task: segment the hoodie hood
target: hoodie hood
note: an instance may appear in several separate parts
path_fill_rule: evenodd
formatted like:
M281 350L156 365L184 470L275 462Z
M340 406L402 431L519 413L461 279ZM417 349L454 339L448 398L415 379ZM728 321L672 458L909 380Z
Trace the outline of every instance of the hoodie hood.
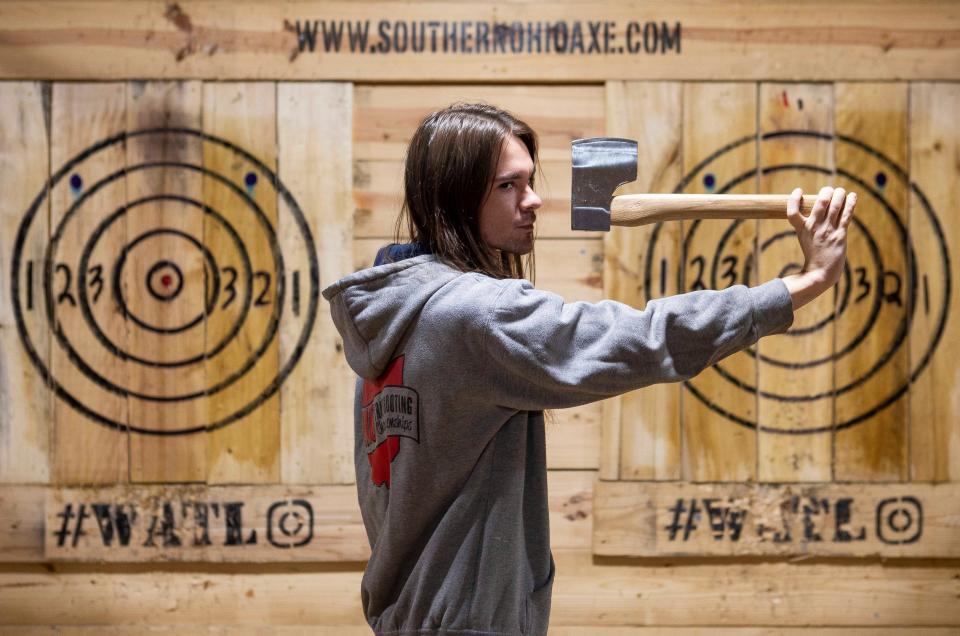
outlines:
M437 260L434 255L427 254L359 271L338 281L323 291L324 298L330 302L332 318L343 339L346 359L353 370L362 378L376 378L383 372L425 304L444 286L462 273Z

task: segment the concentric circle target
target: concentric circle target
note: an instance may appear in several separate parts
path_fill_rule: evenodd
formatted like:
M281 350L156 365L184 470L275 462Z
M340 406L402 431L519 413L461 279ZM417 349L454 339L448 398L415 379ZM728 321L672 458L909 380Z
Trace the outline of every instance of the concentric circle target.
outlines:
M193 129L157 128L123 133L96 143L65 163L52 177L24 215L16 237L11 274L13 308L22 342L36 367L59 397L83 414L109 427L159 435L188 434L223 427L254 411L279 389L302 355L316 319L319 297L319 271L315 245L307 221L292 195L263 161L231 142ZM109 165L130 141L161 149L177 144L202 144L197 156L219 155L220 171L196 163L147 158L133 165ZM128 185L133 182L164 184L158 189L128 199Z
M738 424L772 433L809 434L846 428L863 422L898 400L925 368L942 335L947 318L951 287L948 247L935 212L921 190L909 180L904 170L878 151L857 140L844 136L801 131L782 131L761 136L760 142L793 137L793 144L811 140L831 140L856 160L850 165L871 166L869 174L855 174L841 167L790 164L765 166L760 174L795 174L798 182L812 174L860 194L860 204L848 235L848 259L832 307L801 311L789 332L770 338L823 339L827 325L835 326L836 339L827 355L809 355L805 346L773 348L789 352L786 356L761 354L756 346L717 364L684 384L687 390L711 410ZM669 225L659 224L652 230L645 255L644 286L648 301L667 292L670 279L681 292L703 289L724 289L735 284L753 284L800 270L803 256L791 227L767 236L756 236L749 222L729 221L723 231L703 232L699 220L684 225L679 264L662 257ZM753 408L744 408L758 398L784 402L844 401L836 422L781 423L757 420ZM728 152L757 141L752 135L726 145L686 174L674 191L681 194L702 183L715 193L749 192L757 175L756 168L720 181L712 170ZM810 391L809 373L822 373L825 365L834 365L832 390ZM775 366L790 379L774 388L758 388L758 376ZM895 207L891 200L909 201L913 214ZM757 259L768 266L759 276ZM909 345L909 370L903 367ZM915 246L920 239L926 248L919 251ZM745 356L755 363L741 364Z

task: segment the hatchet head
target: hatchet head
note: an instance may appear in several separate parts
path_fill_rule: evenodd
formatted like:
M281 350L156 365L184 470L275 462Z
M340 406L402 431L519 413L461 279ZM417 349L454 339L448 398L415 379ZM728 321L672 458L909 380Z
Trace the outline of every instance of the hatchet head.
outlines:
M572 141L572 229L610 231L610 207L614 192L620 185L637 180L637 168L638 146L636 141L622 138L596 137Z

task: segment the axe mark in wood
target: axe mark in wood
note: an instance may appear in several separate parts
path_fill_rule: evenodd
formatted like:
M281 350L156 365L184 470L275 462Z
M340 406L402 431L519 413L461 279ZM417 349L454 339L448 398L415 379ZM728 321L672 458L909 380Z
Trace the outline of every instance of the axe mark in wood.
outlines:
M700 219L786 219L786 206L790 195L640 194L613 196L613 192L621 185L637 179L637 141L619 138L597 137L572 141L572 230L610 231L611 225L634 226L673 220ZM803 195L801 213L809 215L817 195Z

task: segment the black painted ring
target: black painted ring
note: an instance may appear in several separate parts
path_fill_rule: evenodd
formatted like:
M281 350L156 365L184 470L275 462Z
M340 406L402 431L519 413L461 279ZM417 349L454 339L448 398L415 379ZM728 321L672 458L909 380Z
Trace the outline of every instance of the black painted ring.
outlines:
M15 318L19 335L30 359L57 396L79 412L97 422L112 428L160 436L187 434L222 428L252 412L273 395L292 371L302 355L315 323L319 301L319 267L316 257L316 247L308 225L299 206L289 191L269 168L253 155L230 142L197 130L182 128L152 128L117 134L94 144L69 160L46 182L25 213L17 232L12 261L10 284ZM309 261L310 287L306 317L290 357L268 385L256 396L240 408L217 420L202 425L160 430L136 426L128 422L118 422L93 410L67 391L46 366L31 341L24 318L24 311L20 298L20 274L25 240L43 202L58 183L79 163L100 150L136 137L154 134L183 134L216 144L233 151L250 163L272 184L291 214L306 245L306 256ZM283 279L278 279L278 290L282 288Z
M749 348L745 350L747 355L758 359L768 364L782 368L809 368L836 361L854 350L865 338L870 329L874 326L882 308L881 288L878 286L865 326L850 343L828 356L802 362L782 361L756 352ZM824 327L831 322L847 308L851 288L849 267L845 261L844 268L844 290L839 307L827 317L811 326L795 330L791 329L784 335L808 335ZM872 236L859 219L854 217L852 221L862 232L868 243L877 271L885 271L879 248ZM777 395L761 393L761 395L775 399L780 399ZM794 235L791 230L774 236ZM773 239L768 239L765 246ZM847 391L854 387L849 385ZM811 399L820 399L821 396Z
M915 305L911 300L910 306L911 312L905 315L899 324L890 347L877 360L873 366L853 381L839 387L834 387L832 391L802 396L784 395L772 392L760 390L755 386L736 378L725 369L721 362L713 366L714 370L737 387L765 398L783 402L809 402L844 394L865 382L877 372L904 342ZM836 360L854 350L865 338L869 330L875 323L881 309L882 288L878 288L866 327L842 350L822 359L797 363L784 363L761 355L749 349L744 350L747 355L758 358L767 363L788 368L805 368ZM864 225L855 216L852 222L859 227L866 238L879 271L883 271L883 264L878 247ZM875 193L867 184L860 182L862 187L876 196L883 206L888 204ZM898 224L903 239L907 240L906 231L902 224ZM912 246L907 256L913 270ZM853 180L860 181L851 175L843 175ZM894 212L890 209L891 216L899 221ZM911 284L911 299L914 288Z
M850 278L849 267L845 261L844 268L844 292L841 296L841 301L839 306L831 315L808 327L788 330L784 335L791 336L805 335L821 329L834 320L837 315L842 314L848 304L850 293ZM717 288L716 279L717 261L725 249L727 243L735 230L743 224L743 220L734 220L725 232L717 246L711 266L711 285L713 289ZM760 254L776 239L796 235L792 229L777 234L767 239L760 247ZM686 255L688 251L688 244L697 228L698 223L694 223L691 227L684 242L683 259L686 264ZM773 365L789 368L794 368L798 366L796 363L784 362L769 358L762 358ZM805 363L799 366L813 366L817 363ZM879 311L879 303L875 303L877 311ZM753 352L748 349L748 354L754 356ZM853 222L858 223L856 217Z
M194 237L186 232L170 228L158 228L141 234L123 248L113 267L112 286L114 296L122 315L148 331L160 334L178 334L186 331L203 321L204 317L211 313L215 304L216 296L209 293L205 299L205 309L193 319L183 325L176 327L161 327L150 324L137 316L128 306L123 293L122 280L122 271L126 264L128 254L137 244L154 236L169 234L179 236L192 244L201 251L207 264L213 272L217 272L216 262L208 249ZM145 276L145 285L149 293L162 302L171 302L183 287L183 275L176 263L168 260L161 260L154 264ZM151 278L162 267L172 267L178 276L178 286L166 297L152 289ZM85 254L91 253L95 246L91 237L84 249ZM212 290L215 295L218 291L215 286ZM125 206L125 211L129 211L130 206ZM81 265L81 272L86 270ZM98 240L101 234L96 234Z
M162 302L173 302L182 290L184 282L184 277L181 269L175 262L165 259L156 262L150 269L145 276L144 285L150 295ZM172 269L176 276L176 285L172 291L168 292L160 292L154 289L153 278L164 268ZM131 249L128 245L125 250Z
M106 390L125 397L133 397L156 402L173 402L199 398L214 394L234 383L252 367L267 349L277 330L283 297L283 285L277 284L278 295L267 333L260 346L246 360L243 366L218 384L204 390L177 396L155 396L129 390L115 385L92 368L73 348L56 319L52 285L53 253L62 236L67 222L76 212L85 199L111 181L136 170L160 166L195 170L220 181L239 191L235 186L224 178L202 167L189 164L158 162L129 166L103 178L77 199L59 223L48 244L44 272L44 284L49 323L55 325L54 333L58 342L67 352L72 362L90 379ZM246 193L241 194L247 198L251 208L267 233L276 262L278 279L283 275L283 262L272 226L258 205ZM81 275L86 271L88 253L81 256ZM152 195L157 198L174 197L178 195ZM124 214L123 207L113 214ZM193 202L185 197L178 197L185 202ZM80 288L81 298L85 293L85 288ZM223 342L228 342L232 335ZM88 319L88 325L93 326Z
M226 347L241 329L249 310L251 300L250 287L252 283L252 268L248 254L243 242L233 226L228 220L216 211L201 203L187 197L176 195L150 195L124 205L101 222L93 232L85 245L81 256L79 286L80 304L85 320L97 339L115 356L151 367L172 368L196 364L215 356ZM120 348L104 334L90 308L86 290L86 283L85 279L90 256L96 243L109 226L124 215L131 209L139 205L159 200L172 200L199 208L221 224L230 236L242 261L247 285L242 308L231 328L214 347L205 352L183 360L163 362L141 358ZM212 263L214 283L214 295L208 300L207 315L211 314L219 292L219 273L215 261ZM114 274L112 280L114 297L120 302L123 298L119 286L120 281L119 274L122 262L114 266ZM184 233L191 240L195 241L195 238ZM208 253L207 249L201 245L201 249Z
M800 136L839 141L853 145L880 160L907 185L907 190L917 195L938 240L944 271L943 302L934 332L928 346L916 367L911 370L909 379L878 405L866 412L830 426L796 430L778 429L747 420L715 404L688 381L683 384L692 394L717 413L738 424L766 432L786 434L804 434L844 429L862 422L897 401L926 367L944 332L951 293L950 259L942 228L927 198L915 183L911 182L905 172L882 153L857 140L844 135L835 135L806 131L787 130L760 135L761 140L789 136ZM904 341L911 324L916 305L917 284L916 257L905 227L884 198L861 179L842 170L836 172L871 192L891 215L900 233L907 257L909 276L907 281L909 298L908 303L909 311L901 322L891 346L868 372L841 390L846 391L867 380L885 364ZM721 155L742 145L758 141L756 136L745 136L726 145L699 163L681 179L673 192L682 193L688 184L696 178L699 172ZM644 289L648 301L652 299L650 295L653 251L662 224L657 224L651 235L645 261ZM755 168L726 186L730 187L757 174ZM776 166L764 169L764 173L779 170L805 166ZM678 289L684 289L682 268L678 273ZM882 284L877 285L877 295L882 294ZM841 391L833 391L830 395L837 395ZM817 166L807 166L819 171Z

